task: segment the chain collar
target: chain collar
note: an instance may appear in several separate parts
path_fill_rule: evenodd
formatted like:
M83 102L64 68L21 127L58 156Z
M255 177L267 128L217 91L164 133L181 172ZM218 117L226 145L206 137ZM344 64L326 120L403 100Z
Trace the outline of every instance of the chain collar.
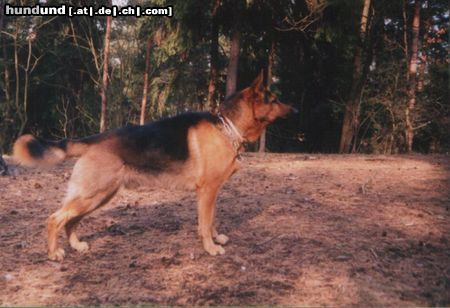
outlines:
M220 113L216 114L222 123L221 131L227 136L231 143L239 158L240 149L245 139L244 139L239 131L232 121L225 116Z

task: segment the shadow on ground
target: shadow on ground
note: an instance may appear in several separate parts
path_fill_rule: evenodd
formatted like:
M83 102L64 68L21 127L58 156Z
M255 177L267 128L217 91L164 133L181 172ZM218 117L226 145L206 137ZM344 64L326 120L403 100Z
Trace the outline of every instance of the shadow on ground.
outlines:
M209 305L247 305L251 304L282 305L450 305L450 276L449 211L449 172L450 160L446 157L358 156L248 155L243 170L226 184L219 197L217 218L220 223L220 230L232 238L223 257L210 257L203 250L197 236L195 194L146 189L140 192L124 191L112 204L88 217L82 223L79 235L91 245L91 251L83 256L72 251L64 244L68 255L62 264L47 261L45 250L45 220L62 199L70 163L54 169L40 172L20 169L14 179L0 178L0 192L4 197L0 207L0 247L1 251L0 305L97 305L120 304Z

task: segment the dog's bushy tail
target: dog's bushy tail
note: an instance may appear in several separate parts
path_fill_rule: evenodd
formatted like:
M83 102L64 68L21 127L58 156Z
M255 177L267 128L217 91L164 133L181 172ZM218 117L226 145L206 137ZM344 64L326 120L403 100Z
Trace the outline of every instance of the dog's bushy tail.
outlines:
M75 157L83 155L88 150L90 142L86 142L84 139L76 140L71 140L65 139L58 141L49 141L37 138L28 134L27 135L23 135L16 140L13 147L13 158L22 165L31 166L45 166L54 165L61 162L68 157Z

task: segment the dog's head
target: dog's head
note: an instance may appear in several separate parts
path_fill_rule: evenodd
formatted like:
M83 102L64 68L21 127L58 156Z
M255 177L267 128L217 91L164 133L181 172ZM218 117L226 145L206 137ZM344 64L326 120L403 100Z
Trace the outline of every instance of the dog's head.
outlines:
M260 73L250 86L237 94L234 104L237 104L239 111L239 121L244 130L244 136L247 141L255 141L258 139L265 127L276 120L278 118L284 118L291 113L297 113L296 109L286 104L280 102L277 97L268 87L264 85L264 79L263 70Z
M250 94L250 101L252 101L254 113L254 118L258 121L271 123L277 118L281 117L285 117L289 114L293 112L297 112L296 109L286 104L280 102L277 97L268 87L264 85L264 79L263 70L260 73L252 83L250 87L246 89Z

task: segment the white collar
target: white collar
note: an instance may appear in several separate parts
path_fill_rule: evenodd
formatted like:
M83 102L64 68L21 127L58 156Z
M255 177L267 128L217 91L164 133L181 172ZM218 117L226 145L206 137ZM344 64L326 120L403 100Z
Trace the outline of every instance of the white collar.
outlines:
M218 112L218 116L221 121L223 125L223 131L227 137L229 137L230 140L233 146L237 153L242 143L245 140L242 136L238 129L230 119Z

